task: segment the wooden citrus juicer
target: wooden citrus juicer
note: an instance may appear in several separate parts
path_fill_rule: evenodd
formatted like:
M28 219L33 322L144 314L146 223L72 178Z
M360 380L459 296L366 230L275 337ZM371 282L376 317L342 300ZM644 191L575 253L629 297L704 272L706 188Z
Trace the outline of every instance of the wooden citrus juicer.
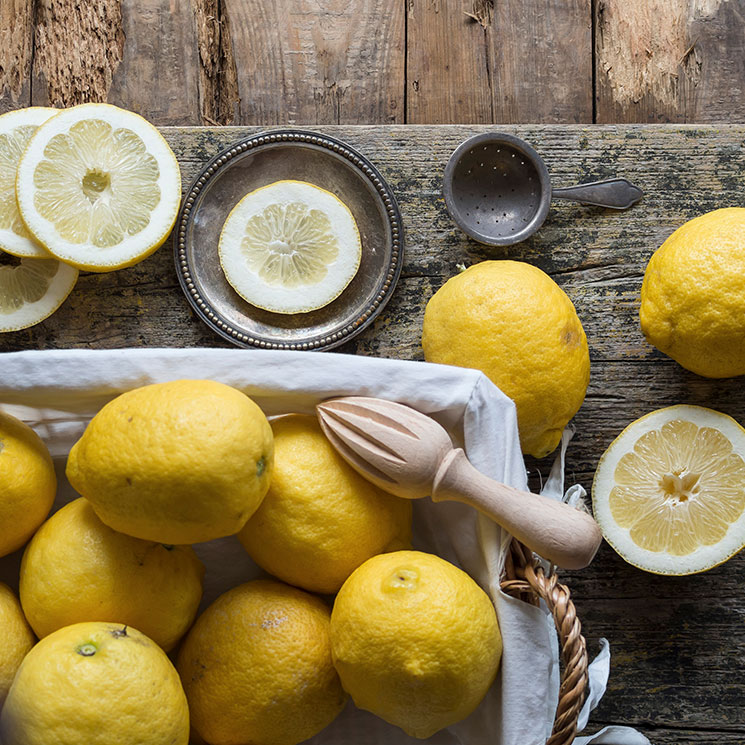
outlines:
M400 497L414 499L431 495L432 501L453 500L470 505L496 522L531 550L560 567L568 569L580 569L590 564L602 540L600 528L590 515L566 504L546 497L516 489L485 476L470 463L462 449L454 447L445 429L431 418L405 405L381 399L362 397L343 397L323 402L316 407L322 429L339 454L362 476L386 491Z

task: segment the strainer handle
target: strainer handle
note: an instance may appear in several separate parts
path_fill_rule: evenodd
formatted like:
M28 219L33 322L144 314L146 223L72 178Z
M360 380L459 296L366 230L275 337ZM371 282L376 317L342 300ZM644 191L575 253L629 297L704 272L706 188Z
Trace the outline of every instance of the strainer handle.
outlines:
M632 184L624 178L614 178L570 187L552 188L552 197L566 199L592 205L616 209L627 209L642 198L643 194L642 190Z

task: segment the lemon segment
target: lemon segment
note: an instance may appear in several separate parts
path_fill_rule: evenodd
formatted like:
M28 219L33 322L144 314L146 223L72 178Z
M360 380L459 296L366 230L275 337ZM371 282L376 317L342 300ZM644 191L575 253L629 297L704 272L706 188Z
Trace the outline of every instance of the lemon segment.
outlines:
M286 180L273 183L249 193L234 207L224 225L219 240L220 262L228 282L243 299L259 308L285 314L313 311L326 305L340 295L358 271L361 258L361 240L355 220L347 206L333 194L310 183Z
M78 270L54 259L22 258L17 265L0 264L0 333L16 331L38 324L57 310L68 296L74 287L78 277Z
M16 193L16 182L17 166L28 143L40 125L59 112L57 109L42 107L31 107L5 113L0 116L0 249L19 257L48 258L50 254L35 241L23 222L17 206Z
M154 126L136 114L107 104L84 104L60 112L38 129L30 141L19 163L16 185L20 213L30 232L55 257L79 268L102 272L130 266L147 257L164 242L176 219L180 201L181 183L179 167L173 152Z
M680 405L655 411L629 425L614 441L600 460L593 483L593 501L595 516L607 540L622 557L635 566L655 573L681 575L704 571L727 560L745 545L745 431L733 418L703 407Z

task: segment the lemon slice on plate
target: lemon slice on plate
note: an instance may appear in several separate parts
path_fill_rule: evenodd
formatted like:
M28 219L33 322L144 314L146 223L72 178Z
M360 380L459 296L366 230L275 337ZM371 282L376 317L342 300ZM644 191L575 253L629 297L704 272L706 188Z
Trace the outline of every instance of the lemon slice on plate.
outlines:
M0 332L11 332L32 326L44 320L58 309L71 292L78 278L78 269L51 258L44 259L22 258L11 265L0 262Z
M16 200L16 176L18 163L29 141L39 126L57 113L57 109L42 107L33 107L9 112L0 116L0 249L20 257L49 258L49 253L35 241L21 219Z
M361 258L361 240L355 220L347 206L332 193L307 182L286 180L276 182L248 193L233 209L224 224L219 241L219 259L227 280L239 295L251 304L263 309L286 314L312 311L327 305L340 295L357 273Z
M625 560L641 569L660 574L681 575L705 571L727 560L745 546L745 430L731 417L704 407L680 405L654 411L629 425L612 443L600 460L593 482L593 511L606 539Z
M136 114L108 104L83 104L60 112L42 125L31 139L19 163L16 188L21 216L33 236L57 258L81 269L102 272L130 266L149 256L165 241L175 221L180 203L181 184L179 167L173 152L155 127Z

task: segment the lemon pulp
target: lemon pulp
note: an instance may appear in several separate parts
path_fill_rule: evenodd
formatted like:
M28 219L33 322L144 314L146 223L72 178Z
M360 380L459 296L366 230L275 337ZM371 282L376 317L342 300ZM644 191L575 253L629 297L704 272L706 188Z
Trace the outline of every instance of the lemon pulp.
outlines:
M597 518L608 540L625 559L643 568L662 573L683 574L701 571L724 561L742 547L740 524L745 524L745 432L730 417L701 407L679 406L654 412L631 425L611 446L601 460L595 478L593 498Z
M242 199L231 212L222 230L219 245L220 262L227 280L240 296L254 306L280 313L308 312L327 305L347 287L358 270L361 256L361 244L356 222L346 205L333 194L312 184L296 181L279 181L251 192Z

